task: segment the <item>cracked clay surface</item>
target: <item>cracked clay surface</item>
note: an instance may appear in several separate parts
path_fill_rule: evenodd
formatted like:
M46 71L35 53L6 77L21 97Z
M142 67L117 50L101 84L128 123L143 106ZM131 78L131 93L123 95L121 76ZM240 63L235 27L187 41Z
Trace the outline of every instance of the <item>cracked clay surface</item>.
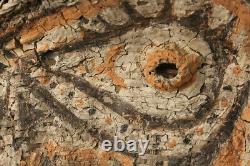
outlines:
M250 3L246 0L201 0L197 1L183 0L58 0L54 1L16 0L0 0L0 165L7 166L73 165L104 166L128 166L132 165L145 166L204 166L208 165L221 166L248 166L250 162L250 106L249 102L250 70L250 21ZM106 152L101 149L102 140L112 140L116 136L123 141L145 139L150 140L145 155L134 153L110 151Z

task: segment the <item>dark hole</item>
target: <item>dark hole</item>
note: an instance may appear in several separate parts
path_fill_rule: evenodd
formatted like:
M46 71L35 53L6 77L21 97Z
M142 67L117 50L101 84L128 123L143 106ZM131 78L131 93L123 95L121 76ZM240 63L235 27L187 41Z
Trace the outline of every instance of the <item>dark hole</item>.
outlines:
M89 114L90 115L94 115L96 113L96 109L92 108L91 108L88 110Z
M82 16L81 15L80 19L84 24L88 24L89 22L89 20Z
M2 73L7 66L1 63L0 64L0 75Z
M57 86L57 83L53 82L50 84L50 88L53 89Z
M213 114L207 119L207 123L212 124L214 120L215 119L219 116L215 114Z
M75 93L76 92L69 92L68 96L71 100L72 99Z
M50 54L53 52L50 50L47 52L42 56L37 57L37 59L41 59L42 63L43 63L48 66L52 66L56 64L56 61L54 55Z
M188 144L189 144L191 140L189 138L185 137L183 141L183 143Z
M178 74L178 70L175 64L169 63L162 63L158 65L155 69L156 74L159 75L163 76L164 77L169 79L173 78Z
M120 132L123 133L127 131L128 127L128 125L127 124L123 124L121 127Z
M138 0L137 5L140 6L148 4L148 2L146 1L139 1Z
M156 135L155 137L155 141L158 143L161 142L161 136L160 135Z
M224 90L232 91L232 86L231 85L227 85L223 87L223 91Z
M8 3L8 0L3 0L2 5Z
M164 162L162 161L157 161L156 164L156 166L163 166Z

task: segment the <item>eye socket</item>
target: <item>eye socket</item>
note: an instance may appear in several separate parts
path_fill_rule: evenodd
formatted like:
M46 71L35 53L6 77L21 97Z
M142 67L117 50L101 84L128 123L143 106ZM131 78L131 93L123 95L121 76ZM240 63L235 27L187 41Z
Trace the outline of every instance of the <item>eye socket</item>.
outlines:
M175 64L173 63L161 63L155 68L155 72L157 76L158 75L165 77L163 78L171 79L177 76L178 72L178 70Z
M194 74L197 70L198 68L201 64L201 59L199 55L191 54L183 54L177 49L173 51L169 49L164 49L162 50L156 50L152 52L147 55L147 61L145 66L144 67L144 76L146 81L153 86L158 89L164 91L170 91L176 90L186 83L191 80ZM163 77L164 79L161 78Z

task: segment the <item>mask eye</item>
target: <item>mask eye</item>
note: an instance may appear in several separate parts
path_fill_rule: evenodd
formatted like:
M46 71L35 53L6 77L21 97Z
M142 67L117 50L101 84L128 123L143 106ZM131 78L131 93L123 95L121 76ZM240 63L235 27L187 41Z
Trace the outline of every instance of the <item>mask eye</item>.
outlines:
M151 165L165 165L165 162L151 162L159 159L166 160L168 165L209 165L221 146L227 141L233 130L235 122L243 120L250 121L247 113L239 118L240 113L246 105L249 94L249 81L248 45L244 43L246 33L249 37L249 21L246 21L250 13L243 1L230 3L224 0L203 1L191 0L86 0L71 2L50 2L48 15L38 15L45 9L32 6L28 11L25 6L31 4L26 1L15 7L11 5L13 1L0 1L0 15L4 16L0 21L4 30L0 32L0 123L12 131L18 130L17 135L13 136L9 134L3 137L4 148L12 145L27 149L26 145L33 142L41 144L41 140L55 139L62 144L70 142L76 147L91 148L89 156L85 150L62 152L63 159L65 154L78 153L71 158L78 159L81 155L91 159L101 155L101 161L115 158L126 165L132 165L132 161L128 163L127 153L100 153L99 144L104 140L117 136L125 141L144 138L150 141L148 155L143 157L132 155L138 163L149 164L144 159L149 159ZM58 152L64 150L58 144L48 145L48 150L59 148ZM234 25L235 18L234 14L239 15L239 22ZM9 23L3 23L9 16L13 16ZM6 126L6 120L15 124ZM244 129L235 128L245 135ZM44 152L38 152L44 156L49 159ZM43 6L48 2L35 4ZM55 157L60 161L60 153ZM21 12L23 20L18 17ZM221 2L225 7L216 4ZM60 5L54 10L55 4ZM5 153L10 150L3 150L5 157ZM31 159L38 158L32 155ZM82 157L81 161L88 160ZM44 135L45 139L39 137Z
M175 90L179 88L184 84L191 80L191 79L199 66L201 62L198 56L192 55L181 55L181 53L176 50L175 51L165 50L158 50L153 53L149 55L148 55L146 67L145 65L144 70L144 75L147 82L151 84L155 87L161 90L172 91L170 90Z

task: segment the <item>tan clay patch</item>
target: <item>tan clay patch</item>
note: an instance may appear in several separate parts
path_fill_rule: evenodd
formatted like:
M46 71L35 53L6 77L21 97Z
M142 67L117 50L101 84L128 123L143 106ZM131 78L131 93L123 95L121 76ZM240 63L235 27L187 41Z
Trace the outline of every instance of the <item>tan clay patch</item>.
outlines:
M176 139L172 139L165 145L169 148L174 148L177 144Z
M85 66L81 64L82 65L77 66L74 70L76 75L79 76L85 73L86 73L86 67Z
M54 157L66 159L64 160L68 161L72 161L72 164L75 160L77 164L86 164L93 165L106 166L110 166L109 161L113 159L117 160L122 166L132 166L133 164L133 159L120 153L114 152L108 152L100 151L92 149L83 149L81 148L75 149L68 147L64 147L60 146L56 143L54 141L50 141L50 142L43 146L40 150L40 152L44 150L47 154L50 160L54 160ZM23 164L27 166L37 166L41 164L42 158L43 157L40 153L36 153L34 152L28 157L26 161L22 161Z
M234 166L241 165L241 154L242 156L245 150L245 125L243 121L239 121L235 124L235 128L233 131L231 139L229 141L220 152L217 158L214 163L214 166L226 166L224 165L230 166Z
M112 121L112 117L109 116L105 118L105 122L109 125L111 125L113 120Z
M248 105L243 111L241 115L241 117L242 119L247 121L250 122L250 102Z
M96 16L98 12L99 12L105 8L110 7L118 6L120 2L119 0L99 0L98 3L94 4L93 4L88 1L84 1L79 5L77 7L80 11L82 15L83 16L87 18L90 18Z
M34 22L33 24L26 27L22 30L21 31L20 35L21 35L20 41L22 44L27 43L28 43L43 36L45 32L50 30L57 26L61 25L65 25L66 23L61 14L56 13L56 14L51 15L46 17L44 17Z
M47 72L43 69L41 71L40 69L39 77L37 79L41 84L46 85L48 84L50 79L48 75L47 76ZM63 95L63 92L62 93Z
M124 45L113 45L108 51L105 57L104 62L104 63L97 67L95 70L98 73L102 73L107 75L112 81L115 86L122 88L126 88L124 81L125 80L116 74L114 66L115 66L115 61L116 59L119 55L121 51L124 47Z
M203 135L204 132L203 127L200 127L195 130L197 135L199 136Z
M76 107L78 109L82 108L84 105L84 100L82 99L76 99L73 103L74 107Z
M235 28L236 32L237 33L238 33L243 29L245 29L248 33L248 38L246 42L247 42L246 46L250 46L250 41L249 43L250 35L250 18L249 20L250 12L250 8L244 1L240 0L235 0L231 1L225 0L214 0L212 1L216 4L219 4L223 6L229 10L234 14L239 17L238 23Z
M224 98L222 99L221 99L220 103L221 107L226 108L229 106L228 100Z
M65 8L60 11L57 13L44 17L33 22L32 24L28 25L22 29L20 34L21 38L20 39L20 43L25 44L23 43L28 43L32 41L42 37L46 32L52 29L57 26L61 26L65 25L70 22L71 23L75 22L74 21L74 20L78 20L81 16L88 18L90 18L96 16L99 12L105 8L109 7L118 6L120 1L116 0L101 0L96 4L92 4L88 1L83 1L78 5L75 7L71 7Z
M239 76L241 72L241 70L240 66L235 66L233 69L233 73L235 76Z

